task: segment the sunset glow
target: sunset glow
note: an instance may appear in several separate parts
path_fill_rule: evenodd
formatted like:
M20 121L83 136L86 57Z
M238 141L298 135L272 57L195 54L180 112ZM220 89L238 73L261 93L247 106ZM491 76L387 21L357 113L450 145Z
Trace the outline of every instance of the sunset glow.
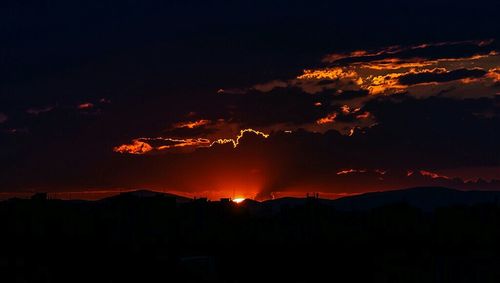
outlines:
M496 30L498 17L472 17L471 13L482 9L467 9L462 21L443 4L441 13L431 13L435 18L423 21L421 14L409 15L420 5L405 1L397 5L379 5L374 1L367 11L381 9L378 14L355 15L364 5L354 5L348 9L349 3L289 5L267 3L255 11L236 3L197 15L195 5L187 5L177 14L158 14L149 20L139 0L108 6L113 12L99 14L95 25L87 26L78 17L66 27L67 16L59 18L50 14L65 11L51 8L49 15L40 19L36 9L29 17L6 27L17 27L3 37L14 42L5 44L4 73L5 85L0 93L0 137L1 153L0 187L4 196L41 191L51 192L56 196L88 198L86 192L143 189L174 193L185 196L203 196L213 200L234 196L233 187L242 195L260 200L315 191L324 195L357 194L377 190L436 185L465 190L500 190L500 47ZM262 21L256 15L272 10L297 9L294 14L269 12ZM165 11L173 11L182 6L165 1ZM398 5L410 5L402 15L393 12ZM16 20L8 8L5 21ZM40 34L40 42L32 43L32 34ZM233 6L241 6L237 13L227 13ZM47 19L59 19L53 23L38 25ZM128 13L114 19L122 10Z
M238 204L244 201L246 199L244 198L236 198L232 200L234 202Z

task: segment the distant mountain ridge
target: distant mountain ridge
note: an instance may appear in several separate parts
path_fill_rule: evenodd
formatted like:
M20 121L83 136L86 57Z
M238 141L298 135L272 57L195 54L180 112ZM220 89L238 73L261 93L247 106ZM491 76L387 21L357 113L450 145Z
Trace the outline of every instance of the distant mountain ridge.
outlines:
M406 203L414 207L424 210L433 210L440 207L444 207L456 205L472 205L486 203L493 203L498 204L500 200L500 191L464 191L452 189L444 187L415 187L415 188L378 192L374 192L337 199L333 201L333 206L340 210L363 210L370 209L390 204L399 203Z
M446 207L460 205L468 206L479 204L500 204L500 191L464 191L443 187L416 187L412 188L386 191L370 192L358 195L345 197L337 199L326 199L311 197L300 198L294 197L286 197L270 200L260 202L252 199L247 199L237 205L249 209L250 212L261 213L274 213L290 207L302 206L311 203L315 203L332 207L338 210L343 211L370 210L379 207L394 204L400 204L404 203L424 211L431 211L441 207ZM195 199L190 198L170 193L142 189L139 190L123 192L113 196L107 197L97 201L97 203L119 203L123 201L132 202L155 199L174 199L177 204L196 203ZM78 202L88 203L93 201L85 201L69 200L64 202L80 203ZM213 205L217 205L218 201L212 201ZM199 199L203 201L208 201L205 199Z
M472 205L488 203L500 204L500 191L464 191L452 189L444 187L416 187L405 189L365 193L360 195L350 196L332 200L331 199L297 198L288 197L265 201L260 203L263 207L277 211L281 210L282 208L303 205L309 202L316 202L324 205L331 206L342 211L368 210L387 205L404 203L419 209L426 211L431 211L441 207L447 207L457 205Z
M104 198L99 201L104 202L117 200L124 199L144 199L161 197L170 198L174 198L177 203L183 203L192 201L192 199L174 194L142 189L139 190L129 191L120 193L120 194L105 198Z

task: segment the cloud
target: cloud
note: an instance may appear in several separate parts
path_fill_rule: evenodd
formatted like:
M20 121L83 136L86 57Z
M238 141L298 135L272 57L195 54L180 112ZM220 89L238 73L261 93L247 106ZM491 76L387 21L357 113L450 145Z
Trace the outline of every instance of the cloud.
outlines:
M494 81L496 77L495 72L485 70L496 68L500 62L500 57L492 40L484 40L482 41L469 41L430 43L410 46L393 46L374 51L361 50L345 53L337 53L326 56L322 61L329 66L307 69L294 79L288 81L288 85L301 87L305 92L313 94L329 90L366 90L373 95L388 95L409 92L418 96L427 92L426 96L437 95L443 91L465 84L474 84L477 92L484 93L488 91L488 85L484 79L488 78ZM425 83L441 84L444 86L422 89L410 89L409 86L426 84ZM459 92L456 97L463 98L464 94ZM453 90L450 96L458 91Z
M397 69L402 67L406 68L423 67L429 64L435 64L441 61L449 61L475 59L479 59L485 56L493 56L497 54L493 44L494 40L490 39L488 40L427 43L408 46L399 46L399 45L382 48L374 51L362 50L347 53L331 54L324 57L323 62L342 65L358 65L365 68L381 69L386 64L388 69ZM422 65L410 65L413 63Z
M153 150L153 147L140 139L134 139L131 144L124 144L113 148L114 151L120 153L139 154L143 154L149 152Z
M490 69L486 75L486 77L487 77L493 80L493 82L498 85L499 81L500 83L500 67L498 68L494 68Z
M0 123L3 123L7 121L8 120L8 116L5 114L1 112L0 113Z
M393 46L373 52L359 51L326 57L324 61L336 66L303 69L302 73L288 80L278 79L248 87L240 88L236 91L220 90L214 104L220 108L213 112L206 112L199 108L196 114L198 119L173 123L171 129L162 134L170 139L195 141L201 139L212 142L237 144L236 140L229 136L238 136L241 129L249 128L264 133L304 130L317 133L323 133L333 130L350 137L363 134L365 130L380 124L379 114L366 108L377 96L410 95L421 99L434 96L442 96L464 99L470 96L478 97L482 94L488 97L495 96L484 80L495 80L495 68L484 68L497 56L491 41L464 41L460 42L447 42L409 46ZM181 142L176 148L184 147L189 148L207 147L205 143L193 142ZM163 147L166 153L175 147ZM462 67L466 62L471 68ZM158 153L158 147L152 147Z
M268 138L270 135L253 129L242 129L235 138L222 138L211 140L204 138L191 138L183 139L167 137L144 138L137 138L132 140L132 143L120 145L113 148L113 151L119 153L138 154L142 154L166 151L171 152L191 152L199 148L203 148L212 147L218 145L230 144L235 148L239 145L240 141L245 135L252 134L264 138Z
M332 123L334 122L338 114L335 111L334 113L328 114L328 115L317 120L316 121L317 124L321 125L325 124Z
M211 146L211 142L209 140L201 138L185 139L156 137L154 138L141 138L133 139L132 143L120 145L113 148L114 152L125 154L124 153L139 155L143 154L169 150L171 152L189 152L194 150L200 147L207 147Z
M201 120L191 121L179 122L174 124L173 127L178 129L179 128L185 128L192 129L196 128L201 127L210 123L212 121L204 119L199 119Z
M276 88L283 88L288 86L288 84L286 82L278 80L274 80L266 83L253 85L253 88L261 92L268 92Z
M437 173L424 170L421 170L419 171L422 176L427 176L433 179L439 179L437 178L447 179L451 179L451 178L445 175L441 175Z
M323 61L326 65L310 68L304 68L302 72L287 80L282 78L244 88L220 99L220 105L227 108L209 119L223 119L233 125L262 129L268 131L292 131L303 129L314 132L324 132L334 129L346 135L352 135L378 123L376 115L363 107L378 96L386 96L407 94L420 99L435 96L444 96L456 99L462 99L482 97L494 97L498 91L494 90L496 75L496 67L500 62L493 39L481 41L466 41L430 43L407 46L393 46L374 51L363 50L327 55ZM357 109L357 113L347 113L341 109L342 105L353 109Z
M270 134L266 134L260 131L259 131L252 129L243 129L235 139L218 139L212 142L210 146L213 146L217 144L228 144L228 143L232 144L235 149L238 145L239 145L240 141L244 136L245 134L250 133L254 134L255 135L260 136L264 138L268 138Z
M348 174L359 173L364 173L367 171L363 169L347 169L345 170L339 171L335 174L340 175Z
M94 107L94 105L95 104L88 102L80 104L76 107L81 110L87 109L90 109Z
M30 108L27 110L26 111L27 113L33 115L37 115L48 112L52 111L55 107L56 106L44 106L46 107L36 108Z
M486 75L487 71L477 68L473 69L460 69L449 71L442 69L437 69L415 73L410 73L403 75L398 78L399 83L406 85L410 85L428 83L439 83L453 81L463 79L469 79L480 78Z

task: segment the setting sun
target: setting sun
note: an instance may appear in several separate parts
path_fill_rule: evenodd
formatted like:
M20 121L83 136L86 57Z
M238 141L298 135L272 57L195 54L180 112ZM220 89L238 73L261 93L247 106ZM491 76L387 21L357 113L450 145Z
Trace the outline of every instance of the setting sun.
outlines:
M236 198L232 200L234 202L238 204L244 201L246 199L244 198Z

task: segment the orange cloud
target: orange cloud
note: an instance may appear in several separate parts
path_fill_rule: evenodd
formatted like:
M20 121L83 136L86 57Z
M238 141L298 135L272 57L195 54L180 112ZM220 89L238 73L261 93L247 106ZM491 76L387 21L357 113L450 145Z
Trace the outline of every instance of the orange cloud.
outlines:
M212 121L208 120L202 119L201 120L193 121L180 122L173 124L173 127L176 128L187 128L191 129L199 127L210 123Z
M297 80L345 80L352 81L358 85L362 85L363 81L356 71L344 68L334 67L335 68L311 69L305 69L301 75L297 76Z
M206 147L209 143L210 145L210 140L202 138L178 139L167 138L164 140L173 142L173 144L169 145L158 146L155 150L163 150L176 148L189 147Z
M384 175L389 171L382 169L375 169L371 170L363 169L347 169L336 172L336 175L345 175L359 173L367 173L371 172L375 173L379 175Z
M328 55L323 58L323 62L329 63L333 63L340 60L348 58L369 57L380 56L378 55L387 54L392 54L400 52L404 50L401 46L391 46L374 52L370 52L366 50L359 50L348 53L336 53Z
M423 176L427 176L433 179L441 178L446 179L450 179L450 177L443 175L441 175L437 173L424 170L420 170L420 174Z
M137 155L149 153L156 151L180 151L184 152L191 151L198 148L206 148L211 147L217 144L224 144L231 143L235 149L239 144L240 140L245 134L250 133L266 138L270 135L253 129L245 129L241 131L235 139L219 139L212 141L206 138L190 138L184 139L159 137L151 138L145 138L147 137L133 139L131 144L124 144L113 148L114 152L125 154L135 154ZM164 143L161 145L153 146L154 143Z
M462 44L469 45L473 45L481 47L489 45L495 40L489 39L487 40L481 40L473 41L475 40L459 41L443 42L431 43L427 43L409 46L405 47L397 45L384 48L374 51L363 50L359 50L351 52L343 53L336 53L325 56L322 61L328 63L334 63L341 60L346 59L354 59L359 58L368 59L383 55L395 55L407 51L421 49L425 49L431 47L437 47L458 45ZM475 59L484 55L474 55ZM362 62L353 62L352 64L358 63L363 64ZM458 61L465 58L457 58ZM377 60L372 60L373 63Z
M371 113L366 111L367 112L365 112L362 114L357 115L356 118L359 119L366 119L370 117Z
M114 152L122 153L135 154L144 154L153 150L153 147L149 144L139 140L141 139L134 139L131 144L126 144L115 147L113 149Z
M321 118L316 121L317 124L320 125L331 123L333 123L335 120L338 114L335 112L330 114L329 114L325 117Z
M363 173L367 172L366 170L362 169L361 170L357 169L346 169L348 170L343 170L336 173L338 175L343 175L357 173Z
M389 59L370 61L372 62L361 63L357 63L353 65L359 65L360 68L364 68L378 70L394 70L408 68L420 68L429 66L433 65L437 63L437 61L430 61L424 60L420 58L416 58L409 60L402 60L398 58L387 58Z
M449 71L445 68L434 68L432 69L411 69L406 72L399 72L389 73L384 75L374 76L370 76L365 79L365 83L362 87L368 90L370 94L374 95L381 94L391 94L404 92L408 89L408 85L400 83L400 78L408 75L423 74L443 74ZM440 84L437 82L426 82L424 83L417 83L413 85L433 85Z
M349 114L351 111L349 106L348 105L344 105L340 107L342 108L341 109L342 113L347 114Z
M202 138L187 139L183 139L167 138L158 137L156 138L139 138L132 140L132 144L126 144L118 146L113 149L114 152L122 153L135 154L139 155L148 153L154 151L161 151L169 149L179 149L187 147L193 148L202 147L208 147L210 144L210 140ZM152 146L153 143L161 143L169 143L165 145Z
M372 76L368 77L367 82L363 87L368 90L370 94L374 95L386 93L386 92L390 91L394 93L398 93L403 91L407 89L407 86L400 84L398 79L407 73L391 73L386 75L376 76Z
M496 68L494 68L490 69L486 75L485 75L486 77L492 79L496 84L496 82L500 82L500 67Z

